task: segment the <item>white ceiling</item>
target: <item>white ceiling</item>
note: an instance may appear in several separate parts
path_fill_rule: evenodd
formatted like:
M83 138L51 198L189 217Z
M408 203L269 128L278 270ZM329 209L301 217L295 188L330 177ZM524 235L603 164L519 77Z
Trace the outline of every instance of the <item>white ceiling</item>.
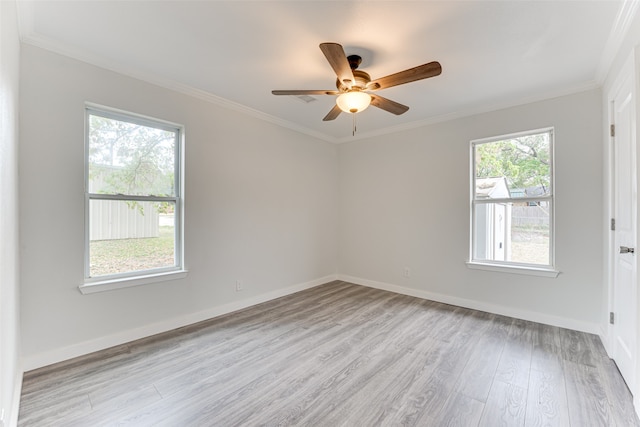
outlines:
M626 1L256 1L26 1L18 1L22 41L198 96L336 143L351 140L352 118L347 113L328 123L321 120L336 102L334 96L316 96L317 100L307 104L294 97L271 95L271 89L335 89L335 75L317 45L327 41L342 43L347 54L356 53L363 57L362 66L374 79L437 59L444 69L440 76L383 90L378 94L411 107L409 111L399 117L373 107L357 115L359 137L414 127L445 119L505 107L598 86L602 81L624 29L625 15L636 12Z

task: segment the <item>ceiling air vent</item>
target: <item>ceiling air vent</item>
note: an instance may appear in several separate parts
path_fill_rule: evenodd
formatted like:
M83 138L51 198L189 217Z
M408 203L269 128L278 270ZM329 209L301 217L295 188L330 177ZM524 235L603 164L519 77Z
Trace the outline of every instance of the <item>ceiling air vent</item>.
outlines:
M301 101L308 104L309 103L316 101L317 101L317 98L307 95L299 95L294 97Z

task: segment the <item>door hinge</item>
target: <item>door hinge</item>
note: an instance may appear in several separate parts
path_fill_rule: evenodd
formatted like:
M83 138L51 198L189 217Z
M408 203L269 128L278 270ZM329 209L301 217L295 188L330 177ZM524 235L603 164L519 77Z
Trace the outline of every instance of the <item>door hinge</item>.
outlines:
M615 231L615 218L611 218L610 225L610 230Z
M610 135L611 137L615 137L615 124L611 124L610 127Z
M610 324L614 324L614 313L612 312L610 312L609 318L609 322Z

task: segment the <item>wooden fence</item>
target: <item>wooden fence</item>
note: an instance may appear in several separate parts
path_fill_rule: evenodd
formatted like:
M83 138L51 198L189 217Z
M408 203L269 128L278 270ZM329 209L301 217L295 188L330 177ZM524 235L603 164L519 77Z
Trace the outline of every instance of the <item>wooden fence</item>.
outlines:
M512 227L523 227L532 226L537 227L549 225L549 221L548 206L512 206L512 213L511 220Z

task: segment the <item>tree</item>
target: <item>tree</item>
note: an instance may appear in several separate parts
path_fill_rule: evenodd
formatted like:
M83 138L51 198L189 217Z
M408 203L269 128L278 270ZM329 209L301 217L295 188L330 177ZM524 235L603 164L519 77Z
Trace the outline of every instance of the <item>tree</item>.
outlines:
M506 177L510 189L525 189L533 187L541 188L545 191L550 188L550 132L537 133L504 140L477 144L475 148L476 178Z
M146 126L91 114L89 118L89 182L92 193L168 196L174 195L175 132Z

